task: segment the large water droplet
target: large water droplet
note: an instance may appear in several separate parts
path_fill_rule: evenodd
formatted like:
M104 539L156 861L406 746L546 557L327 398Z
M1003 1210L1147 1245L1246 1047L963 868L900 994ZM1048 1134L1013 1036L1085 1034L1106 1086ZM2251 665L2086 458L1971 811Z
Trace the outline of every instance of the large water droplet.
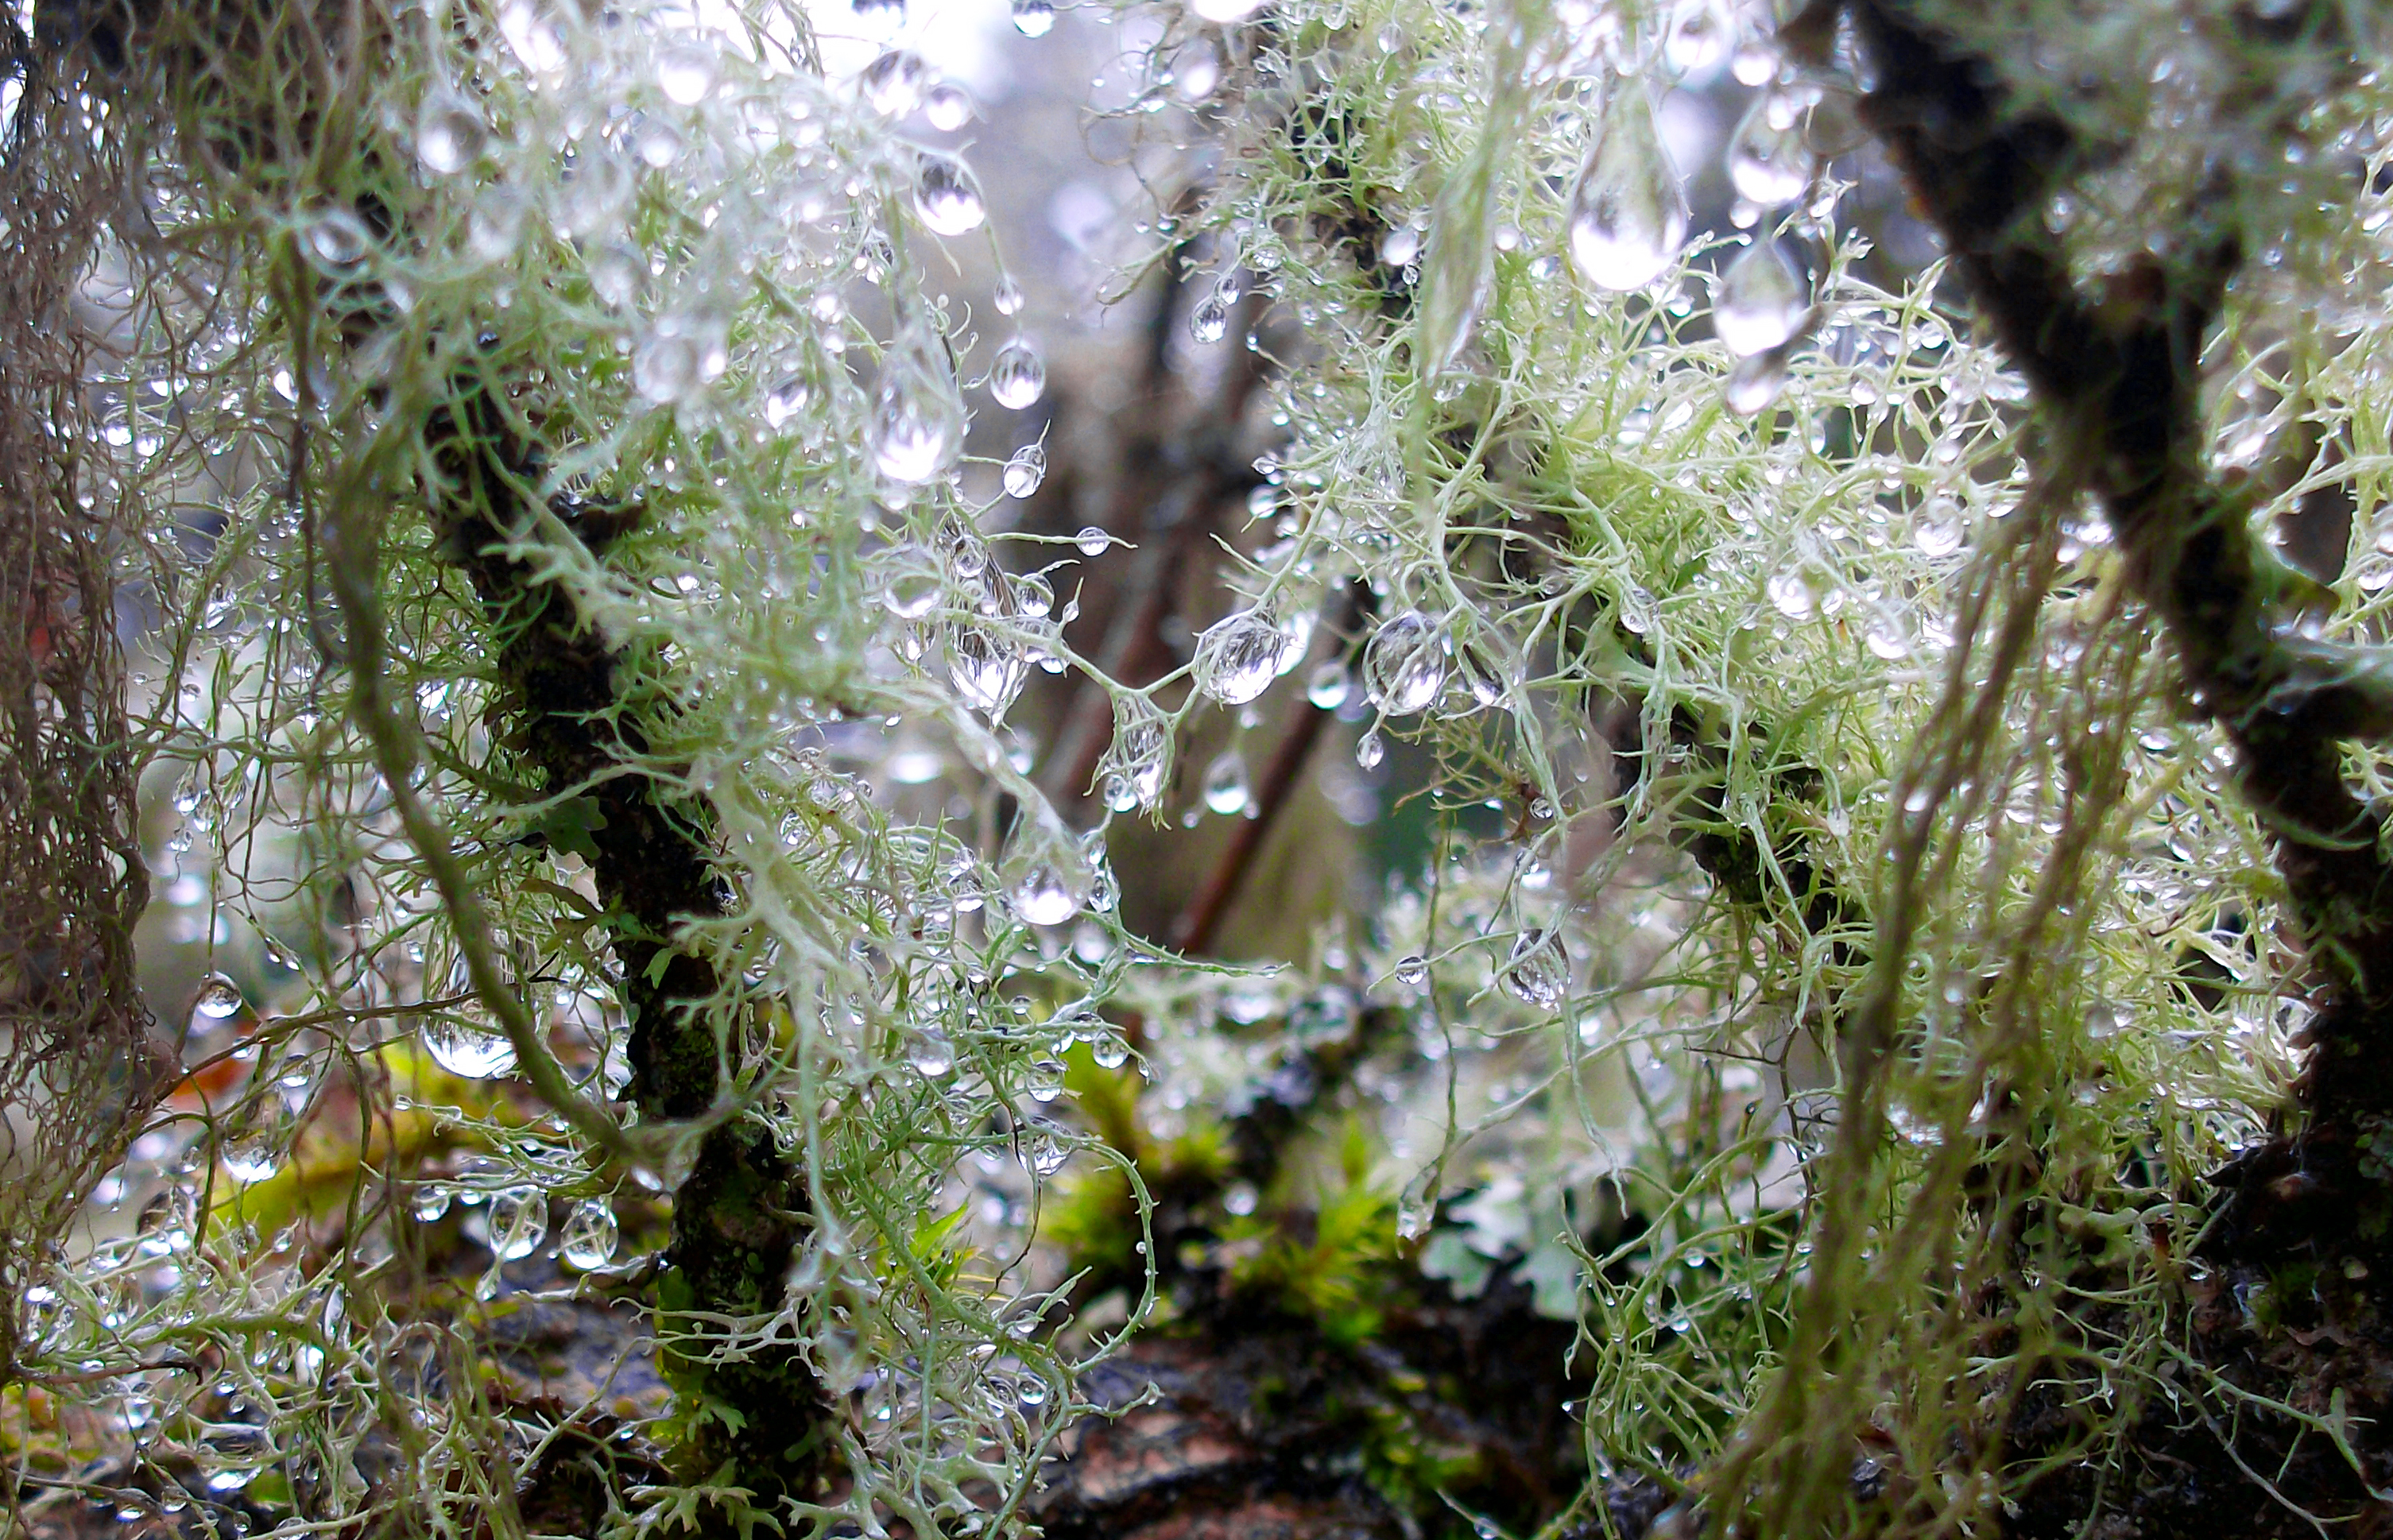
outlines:
M1018 500L1032 497L1043 483L1048 465L1047 455L1042 446L1033 443L1019 447L1004 464L1001 476L1003 489L1008 495Z
M866 101L877 111L893 118L909 114L921 105L933 76L927 61L913 49L895 48L879 55L858 76L858 85Z
M1428 1233L1434 1221L1437 1207L1437 1195L1432 1189L1438 1173L1433 1166L1414 1178L1401 1193L1397 1207L1396 1233L1399 1240L1409 1243L1419 1240Z
M1738 124L1726 152L1727 170L1738 194L1764 209L1779 206L1800 197L1811 179L1816 159L1806 142L1800 116L1775 109L1773 97L1767 95L1755 102Z
M1725 395L1728 405L1735 414L1749 416L1764 411L1775 402L1788 379L1787 350L1780 347L1739 359L1727 380Z
M922 336L892 350L877 390L872 424L873 455L877 468L889 480L906 486L920 485L938 477L953 460L961 437L961 412L943 371L934 360L931 339Z
M1434 624L1418 610L1408 610L1381 624L1365 651L1363 670L1366 691L1376 707L1389 715L1404 715L1420 711L1435 701L1445 682L1446 665L1443 637Z
M806 374L797 373L786 377L767 391L764 403L766 424L777 432L807 414L817 393L813 379Z
M1716 66L1729 52L1735 36L1735 24L1717 0L1681 0L1670 19L1663 45L1663 61L1667 72L1676 76L1701 74Z
M1081 859L1075 842L1056 830L1032 836L1008 863L1013 874L1007 885L1007 900L1016 916L1028 924L1049 926L1066 923L1088 903L1092 875Z
M922 154L916 188L916 207L925 226L936 234L951 237L962 235L981 226L987 215L979 187L967 167L955 157L935 151Z
M304 249L310 262L332 277L346 277L360 268L373 250L373 241L371 231L356 215L345 209L328 209L315 215L304 228Z
M1789 620L1808 620L1817 613L1818 596L1808 576L1798 568L1773 573L1765 582L1765 592L1774 608Z
M533 0L507 0L499 10L500 30L509 46L528 71L539 76L554 75L563 71L567 60L562 33L548 8Z
M1560 1004L1568 990L1569 959L1559 933L1550 928L1534 928L1523 933L1516 941L1499 978L1502 985L1508 992L1531 1004L1550 1009Z
M950 82L940 82L924 92L922 110L924 118L934 128L945 132L954 132L965 126L974 115L974 105L971 95L961 86Z
M1416 953L1401 958L1395 964L1393 972L1397 982L1410 988L1418 988L1427 984L1430 977L1430 969L1426 959Z
M702 41L692 39L671 44L660 51L657 61L659 85L669 99L682 106L694 106L705 99L714 87L718 60L714 50Z
M953 1045L943 1033L926 1029L915 1037L909 1049L909 1063L917 1074L927 1079L943 1078L952 1072L955 1061Z
M194 999L193 1015L196 1022L210 1024L225 1021L238 1014L244 1008L244 998L238 985L220 972L204 980Z
M1013 0L1011 9L1013 25L1022 35L1034 38L1044 36L1053 29L1056 10L1050 0Z
M1291 638L1275 620L1259 609L1236 612L1211 626L1199 637L1193 662L1196 687L1225 704L1241 705L1259 698L1281 671Z
M416 127L417 159L425 170L436 176L452 176L469 167L480 153L487 136L480 115L469 102L453 91L438 88L427 94L419 110Z
M1715 331L1731 353L1744 359L1783 346L1798 334L1809 315L1809 286L1773 240L1757 240L1729 265L1720 281L1713 314Z
M523 1184L504 1188L490 1195L487 1225L488 1244L494 1256L502 1261L521 1259L536 1249L547 1233L546 1194L538 1185Z
M1092 557L1102 555L1111 544L1111 537L1107 531L1097 525L1083 526L1076 537L1076 544L1083 555Z
M950 678L964 700L993 717L1001 714L1018 696L1027 679L1027 662L1011 644L975 626L950 626L947 642Z
M1686 236L1689 212L1683 189L1658 137L1651 107L1640 82L1619 82L1584 166L1572 201L1568 240L1573 263L1587 280L1603 288L1625 291L1639 288L1657 278L1674 262Z
M579 1202L569 1213L560 1236L559 1258L568 1265L585 1272L603 1267L613 1258L619 1242L619 1224L609 1201L594 1197Z
M1224 299L1219 291L1209 292L1192 307L1189 317L1189 326L1192 338L1200 345L1210 345L1219 342L1226 333L1232 303Z
M1045 391L1047 369L1036 349L1027 339L1016 337L1000 349L992 363L987 382L990 394L1000 406L1018 411L1035 404Z
M1125 695L1116 699L1114 737L1099 770L1100 791L1105 805L1118 814L1157 807L1169 768L1172 737L1157 710L1143 697Z
M444 1013L428 1018L421 1030L425 1046L437 1064L452 1074L465 1079L491 1079L511 1076L517 1068L516 1053L506 1036L488 1025L452 1014Z
M1203 796L1207 806L1215 814L1226 816L1246 812L1251 800L1249 774L1243 756L1235 747L1215 758L1207 767L1203 781Z

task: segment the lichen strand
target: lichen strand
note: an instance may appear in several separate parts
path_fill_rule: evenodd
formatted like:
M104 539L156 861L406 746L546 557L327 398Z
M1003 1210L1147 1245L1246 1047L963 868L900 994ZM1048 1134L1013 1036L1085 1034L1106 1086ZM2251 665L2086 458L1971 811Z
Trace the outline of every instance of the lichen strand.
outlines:
M1882 72L1863 111L1945 238L1972 296L2046 406L2085 486L2104 502L2141 593L2165 620L2193 700L2238 747L2244 792L2262 812L2324 996L2309 1034L2315 1051L2298 1102L2319 1114L2381 1114L2393 1103L2393 872L2380 853L2385 814L2356 796L2342 777L2340 738L2376 724L2373 703L2327 659L2280 641L2266 572L2242 526L2243 502L2203 469L2198 404L2201 346L2241 258L2241 244L2222 209L2168 261L2151 260L2109 306L2090 304L2073 288L2065 254L2035 213L2086 160L2064 124L2042 111L2016 110L1989 84L1994 72L1911 22L1902 7L1863 3L1853 8Z
M589 803L580 819L631 1016L629 1098L648 1120L698 1118L716 1103L723 1054L704 1008L720 998L721 982L712 962L671 944L678 924L727 913L731 895L709 860L710 825L703 805L669 797L648 777L610 772L648 748L621 695L618 651L580 618L570 596L505 549L532 526L529 494L543 476L539 453L510 424L486 386L466 383L425 430L440 481L434 510L445 550L470 577L501 647L500 667L519 751L539 772L546 793ZM752 1317L777 1310L795 1249L807 1233L804 1174L752 1120L736 1116L708 1131L676 1198L667 1274L658 1287L661 1336L703 1332L684 1312ZM715 1364L669 1350L670 1367L697 1398L689 1476L700 1481L726 1466L768 1507L814 1485L829 1412L825 1392L798 1351L781 1346ZM595 555L637 523L638 509L556 499L549 508Z
M2216 1269L2189 1279L2190 1346L2202 1368L2226 1380L2241 1408L2232 1432L2188 1416L2173 1396L2153 1396L2133 1425L2117 1465L2102 1455L2086 1374L2055 1358L2022 1365L2005 1432L2014 1458L2041 1468L2012 1511L2015 1533L2071 1534L2099 1507L2138 1534L2310 1533L2316 1520L2380 1511L2372 1491L2393 1468L2382 1427L2387 1326L2389 1168L2373 1154L2393 1101L2393 873L2381 852L2386 816L2345 781L2340 740L2385 731L2350 650L2287 639L2270 567L2243 531L2244 499L2204 467L2198 395L2202 346L2243 258L2225 177L2203 191L2201 227L2167 259L2151 259L2099 305L2072 284L2065 252L2038 213L2096 155L2052 115L2007 98L1990 64L1914 20L1907 7L1864 0L1850 7L1879 72L1863 110L1943 237L1979 309L2030 381L2049 424L2062 482L2099 498L2118 535L2130 581L2166 625L2190 699L2234 744L2243 793L2262 816L2315 979L2310 1063L2269 1138L2213 1177L2217 1212L2203 1244ZM2110 1327L2095 1308L2063 1324L2062 1337L2098 1364ZM2265 65L2270 36L2254 35L2252 59ZM2330 1437L2304 1418L2328 1414Z

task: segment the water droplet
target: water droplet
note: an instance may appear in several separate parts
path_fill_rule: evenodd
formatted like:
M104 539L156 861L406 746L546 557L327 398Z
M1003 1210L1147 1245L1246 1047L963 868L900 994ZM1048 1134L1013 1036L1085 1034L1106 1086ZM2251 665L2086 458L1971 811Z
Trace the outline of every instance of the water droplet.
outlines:
M1412 988L1421 987L1429 982L1430 969L1426 959L1417 954L1401 958L1393 967L1393 975L1400 984Z
M1437 1196L1430 1188L1439 1173L1432 1168L1416 1176L1403 1190L1397 1206L1396 1231L1398 1240L1408 1243L1418 1241L1427 1234L1434 1221L1437 1207Z
M903 22L905 16L905 0L851 0L851 12L861 21L874 29L893 28Z
M438 89L427 94L419 110L416 128L417 158L424 169L436 176L451 176L468 168L481 152L487 135L480 116L469 101L451 90Z
M621 242L609 242L588 254L585 268L594 295L611 307L620 308L634 303L648 277L645 258Z
M1433 623L1418 610L1408 610L1381 624L1364 652L1363 670L1366 692L1379 710L1393 716L1419 712L1435 701L1445 682L1446 671L1444 639Z
M1766 581L1765 591L1771 602L1780 614L1790 620L1806 621L1817 612L1818 597L1807 574L1798 568L1774 573Z
M660 321L643 335L634 349L632 374L634 387L644 399L660 404L670 404L689 398L701 384L704 345L701 339L668 319Z
M1223 25L1232 24L1245 20L1262 9L1267 0L1192 0L1192 8L1201 20Z
M1189 317L1189 328L1193 339L1201 346L1219 342L1226 333L1231 306L1216 292L1210 292L1192 307Z
M1170 61L1171 91L1183 103L1196 104L1210 98L1219 87L1224 72L1224 60L1220 45L1210 36L1200 35L1181 47Z
M1766 37L1757 36L1747 39L1737 47L1732 59L1731 72L1739 83L1750 86L1760 86L1776 76L1781 65L1781 58L1774 42Z
M354 272L372 253L373 242L371 231L356 215L343 208L321 211L307 224L304 234L304 248L310 261L329 276L343 277Z
M1019 1383L1018 1397L1022 1404L1027 1407L1037 1407L1044 1404L1049 1398L1049 1389L1043 1380L1034 1377L1026 1377Z
M511 1076L517 1066L514 1048L503 1032L449 1012L428 1017L421 1030L425 1047L438 1064L452 1074L465 1079L490 1079Z
M1663 46L1663 59L1667 72L1678 76L1699 74L1713 68L1727 55L1735 38L1735 25L1716 0L1683 0L1670 18Z
M1127 695L1116 698L1114 737L1098 772L1102 796L1108 808L1117 813L1153 809L1158 804L1169 766L1172 737L1157 710L1143 697Z
M1384 745L1380 735L1375 728L1365 732L1357 741L1355 755L1357 764L1366 771L1376 769L1384 758Z
M579 237L595 237L614 230L619 212L633 191L633 172L603 141L582 146L559 199L558 222L568 234Z
M1775 402L1788 377L1786 350L1772 349L1739 359L1726 381L1725 398L1733 412L1749 417L1767 409Z
M1000 405L1010 410L1021 410L1035 404L1043 394L1046 385L1046 366L1028 339L1017 337L1001 348L991 364L987 384L991 397Z
M922 111L926 121L936 130L952 132L962 128L974 115L974 104L971 96L962 86L943 81L930 87L923 95Z
M1865 631L1865 644L1872 654L1882 660L1894 661L1907 657L1913 649L1909 633L1899 620L1887 616L1880 616L1872 620Z
M452 1204L451 1190L443 1184L432 1183L417 1186L412 1195L410 1210L415 1220L423 1223L433 1223L444 1217Z
M935 362L935 339L921 335L895 349L886 364L877 391L872 428L874 460L881 474L898 485L922 485L941 476L952 461L961 437L961 411L949 388L945 371Z
M1914 543L1922 554L1933 558L1950 555L1960 549L1965 538L1964 522L1957 503L1952 497L1940 495L1929 499L1922 507L1913 532Z
M196 1021L214 1023L228 1020L242 1011L245 1003L242 991L233 982L222 974L211 974L202 985L194 1000L193 1014Z
M488 1215L488 1246L499 1261L517 1259L528 1256L540 1246L547 1232L546 1201L544 1190L531 1183L507 1187L490 1194Z
M1259 609L1238 611L1209 627L1198 638L1193 664L1196 687L1227 705L1242 705L1260 697L1280 672L1291 638L1275 620Z
M1316 709L1333 711L1345 703L1351 693L1352 680L1343 663L1335 659L1320 664L1313 672L1307 684L1307 698Z
M1022 446L1009 458L1002 470L1001 478L1005 493L1018 500L1028 498L1036 493L1043 483L1048 463L1043 447L1035 443Z
M1685 238L1689 211L1683 189L1658 137L1651 107L1641 82L1619 82L1588 156L1572 201L1568 240L1573 263L1589 281L1618 292L1638 289L1660 276L1674 261Z
M1517 938L1498 980L1506 991L1527 1002L1549 1010L1560 1004L1568 990L1569 959L1560 935L1550 928L1531 928Z
M1217 756L1209 765L1203 777L1203 796L1206 805L1215 814L1228 816L1245 812L1250 803L1251 796L1248 769L1242 755L1235 747Z
M714 50L702 42L692 40L669 45L659 53L657 63L658 83L668 98L680 106L696 106L713 90L718 62Z
M526 210L525 201L516 189L501 185L490 185L478 192L468 219L468 241L476 254L487 261L496 262L511 254L518 243Z
M859 88L871 109L889 117L898 117L912 113L922 103L933 74L924 58L911 49L898 48L883 52L864 69L858 78Z
M1076 536L1076 544L1083 555L1092 557L1102 555L1108 548L1111 542L1111 536L1103 529L1093 524L1082 528Z
M915 197L916 207L925 226L939 236L959 237L981 226L987 215L978 186L968 168L957 158L938 152L924 152L921 157Z
M1744 359L1783 346L1799 333L1808 316L1811 297L1808 285L1774 241L1758 240L1731 263L1721 278L1713 313L1715 331L1731 353Z
M945 1035L934 1030L925 1030L916 1036L909 1051L909 1063L917 1074L927 1079L944 1078L954 1069L955 1056L952 1045Z
M1800 114L1784 110L1772 93L1756 101L1741 120L1725 154L1730 178L1739 195L1764 209L1780 206L1799 198L1811 180L1816 160L1805 138Z
M1026 295L1020 285L1009 276L1000 281L992 295L992 304L1000 314L1010 317L1019 313L1026 304Z
M612 1259L619 1243L619 1225L609 1200L593 1197L579 1202L569 1214L559 1242L559 1258L569 1266L586 1272L605 1266Z
M269 1139L261 1137L235 1142L222 1150L222 1165L227 1174L234 1181L244 1184L261 1181L273 1175L279 1166L278 1153Z
M1012 18L1016 30L1023 35L1033 38L1044 36L1053 29L1056 10L1050 0L1013 0Z
M1027 679L1027 662L1013 646L976 626L957 625L948 628L947 646L950 677L960 695L969 703L993 717L1002 714L1019 694Z
M898 619L909 620L919 620L935 608L940 600L943 585L935 572L917 567L896 570L888 579L883 596L884 606Z
M561 72L567 61L562 35L553 16L534 0L508 0L499 11L499 23L503 36L524 67L535 75L547 76Z
M1043 926L1062 924L1080 911L1087 898L1086 877L1079 881L1053 860L1040 859L1027 863L1008 888L1008 900L1015 914L1027 923Z
M764 403L767 426L778 432L806 414L816 400L816 386L811 377L803 373L787 376L767 391Z

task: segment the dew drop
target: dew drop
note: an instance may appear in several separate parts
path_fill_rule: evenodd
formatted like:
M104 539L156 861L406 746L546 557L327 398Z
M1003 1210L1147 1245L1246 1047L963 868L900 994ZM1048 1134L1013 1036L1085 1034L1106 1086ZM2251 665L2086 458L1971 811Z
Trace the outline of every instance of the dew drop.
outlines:
M1399 1196L1395 1227L1399 1241L1417 1242L1428 1233L1435 1219L1438 1199L1430 1187L1437 1173L1432 1167L1409 1181Z
M1415 953L1403 958L1394 965L1393 975L1400 984L1412 988L1418 988L1427 984L1430 977L1430 969L1426 959Z
M961 413L941 372L931 362L931 341L925 337L897 350L887 364L877 390L872 424L873 454L876 467L887 479L904 486L922 485L941 476L952 461L961 436Z
M1055 17L1055 9L1051 0L1013 0L1012 7L1012 20L1018 33L1027 37L1034 38L1042 37L1052 31Z
M964 88L950 82L939 82L923 94L922 111L926 121L936 130L951 132L963 128L974 115L974 106L972 97Z
M1670 18L1663 46L1663 60L1667 71L1677 76L1698 75L1713 68L1727 55L1735 38L1734 24L1717 0L1682 0Z
M1798 333L1808 317L1811 298L1808 285L1774 241L1758 239L1729 265L1721 279L1713 315L1715 331L1729 351L1742 359L1783 346Z
M1093 525L1082 527L1076 536L1076 544L1083 555L1092 557L1102 555L1108 548L1111 542L1111 537L1103 528Z
M1947 556L1959 550L1965 539L1964 524L1957 503L1947 495L1932 498L1922 507L1913 532L1914 543L1922 554L1932 558Z
M1027 339L1017 337L1001 347L992 363L987 383L991 397L1000 405L1010 410L1021 410L1035 404L1045 392L1047 369L1036 349Z
M791 374L767 390L764 402L765 419L768 426L778 432L806 414L816 399L816 388L812 378L804 374Z
M1318 710L1334 711L1344 704L1351 693L1352 678L1342 662L1332 659L1321 664L1314 671L1307 683L1307 699Z
M503 1262L529 1256L544 1239L547 1228L545 1194L542 1188L531 1183L507 1187L490 1194L488 1217L488 1244L494 1256Z
M709 96L714 87L718 61L714 51L704 44L694 40L673 44L660 50L656 66L660 86L669 99L681 106L695 106Z
M1234 748L1217 756L1209 765L1203 777L1203 797L1208 808L1217 815L1229 816L1248 811L1251 799L1248 768L1241 753Z
M424 170L437 176L452 176L468 168L480 153L487 136L481 119L471 104L454 92L443 89L428 93L420 108L416 126L417 158Z
M937 235L958 237L981 226L987 215L980 189L969 170L957 158L935 151L922 154L915 195L916 207L925 226Z
M1364 733L1357 742L1355 755L1356 763L1366 771L1376 769L1384 758L1384 744L1380 735L1375 728Z
M356 215L344 209L329 209L319 214L305 227L305 249L311 262L329 275L338 277L352 273L366 260L373 248L373 234Z
M1200 19L1216 24L1226 25L1242 21L1262 8L1267 0L1192 0L1191 7Z
M1444 640L1434 624L1418 610L1408 610L1381 624L1366 649L1363 663L1365 688L1375 706L1388 715L1404 715L1419 712L1436 700L1447 676Z
M1199 636L1193 663L1196 687L1227 705L1242 705L1260 697L1279 673L1292 638L1274 619L1262 611L1250 609L1234 613L1210 627Z
M1788 378L1787 355L1784 348L1770 350L1739 359L1726 381L1725 398L1732 411L1739 415L1751 416L1766 410L1776 401Z
M1773 96L1764 96L1744 115L1725 153L1730 178L1738 194L1764 210L1798 200L1811 181L1816 160L1805 138L1800 115L1785 110Z
M193 1018L211 1023L225 1021L238 1014L244 1008L244 998L239 987L222 973L212 975L203 983L193 1003Z
M517 1064L514 1049L505 1035L481 1023L445 1013L428 1018L421 1030L425 1047L436 1063L451 1074L466 1079L491 1079L512 1076Z
M906 12L905 0L851 0L851 12L867 26L876 29L892 28L903 22Z
M1001 714L1019 694L1027 679L1027 662L1013 646L979 627L959 625L948 628L947 646L950 677L960 695L969 703L993 717Z
M569 1213L560 1235L559 1257L566 1264L586 1272L606 1266L614 1257L619 1242L619 1226L610 1203L605 1198L587 1198L577 1204Z
M1601 287L1621 291L1638 289L1661 275L1676 258L1685 238L1689 211L1683 189L1660 142L1649 101L1641 85L1631 81L1620 83L1586 161L1572 201L1568 239L1572 260L1584 278Z
M999 314L1010 317L1019 313L1025 306L1026 296L1022 288L1013 278L1007 277L1000 281L992 295L992 303Z
M1027 923L1043 926L1061 924L1079 913L1085 901L1085 890L1077 888L1058 867L1044 860L1029 865L1008 889L1008 899L1015 914Z
M892 118L909 115L922 104L933 76L929 64L920 54L910 49L897 48L885 51L870 62L858 76L858 85L865 99L874 111Z
M1774 573L1766 581L1765 591L1773 607L1787 619L1799 621L1812 618L1817 613L1818 596L1806 574L1798 569Z
M555 20L536 0L509 0L500 7L498 20L503 36L524 67L535 75L549 76L562 72L567 59L562 36Z
M1498 980L1506 991L1530 1004L1549 1009L1558 1006L1568 990L1569 959L1560 935L1549 928L1533 928L1522 933L1513 946Z
M1018 448L1006 463L1001 475L1003 489L1008 495L1018 500L1029 498L1037 492L1043 482L1048 463L1044 448L1034 442Z
M1192 338L1200 345L1210 345L1219 342L1226 334L1231 306L1218 291L1209 293L1192 307L1189 317L1189 328Z
M915 1037L909 1052L909 1063L915 1072L926 1079L938 1079L948 1077L954 1069L955 1056L952 1044L945 1035L934 1030L925 1030Z

